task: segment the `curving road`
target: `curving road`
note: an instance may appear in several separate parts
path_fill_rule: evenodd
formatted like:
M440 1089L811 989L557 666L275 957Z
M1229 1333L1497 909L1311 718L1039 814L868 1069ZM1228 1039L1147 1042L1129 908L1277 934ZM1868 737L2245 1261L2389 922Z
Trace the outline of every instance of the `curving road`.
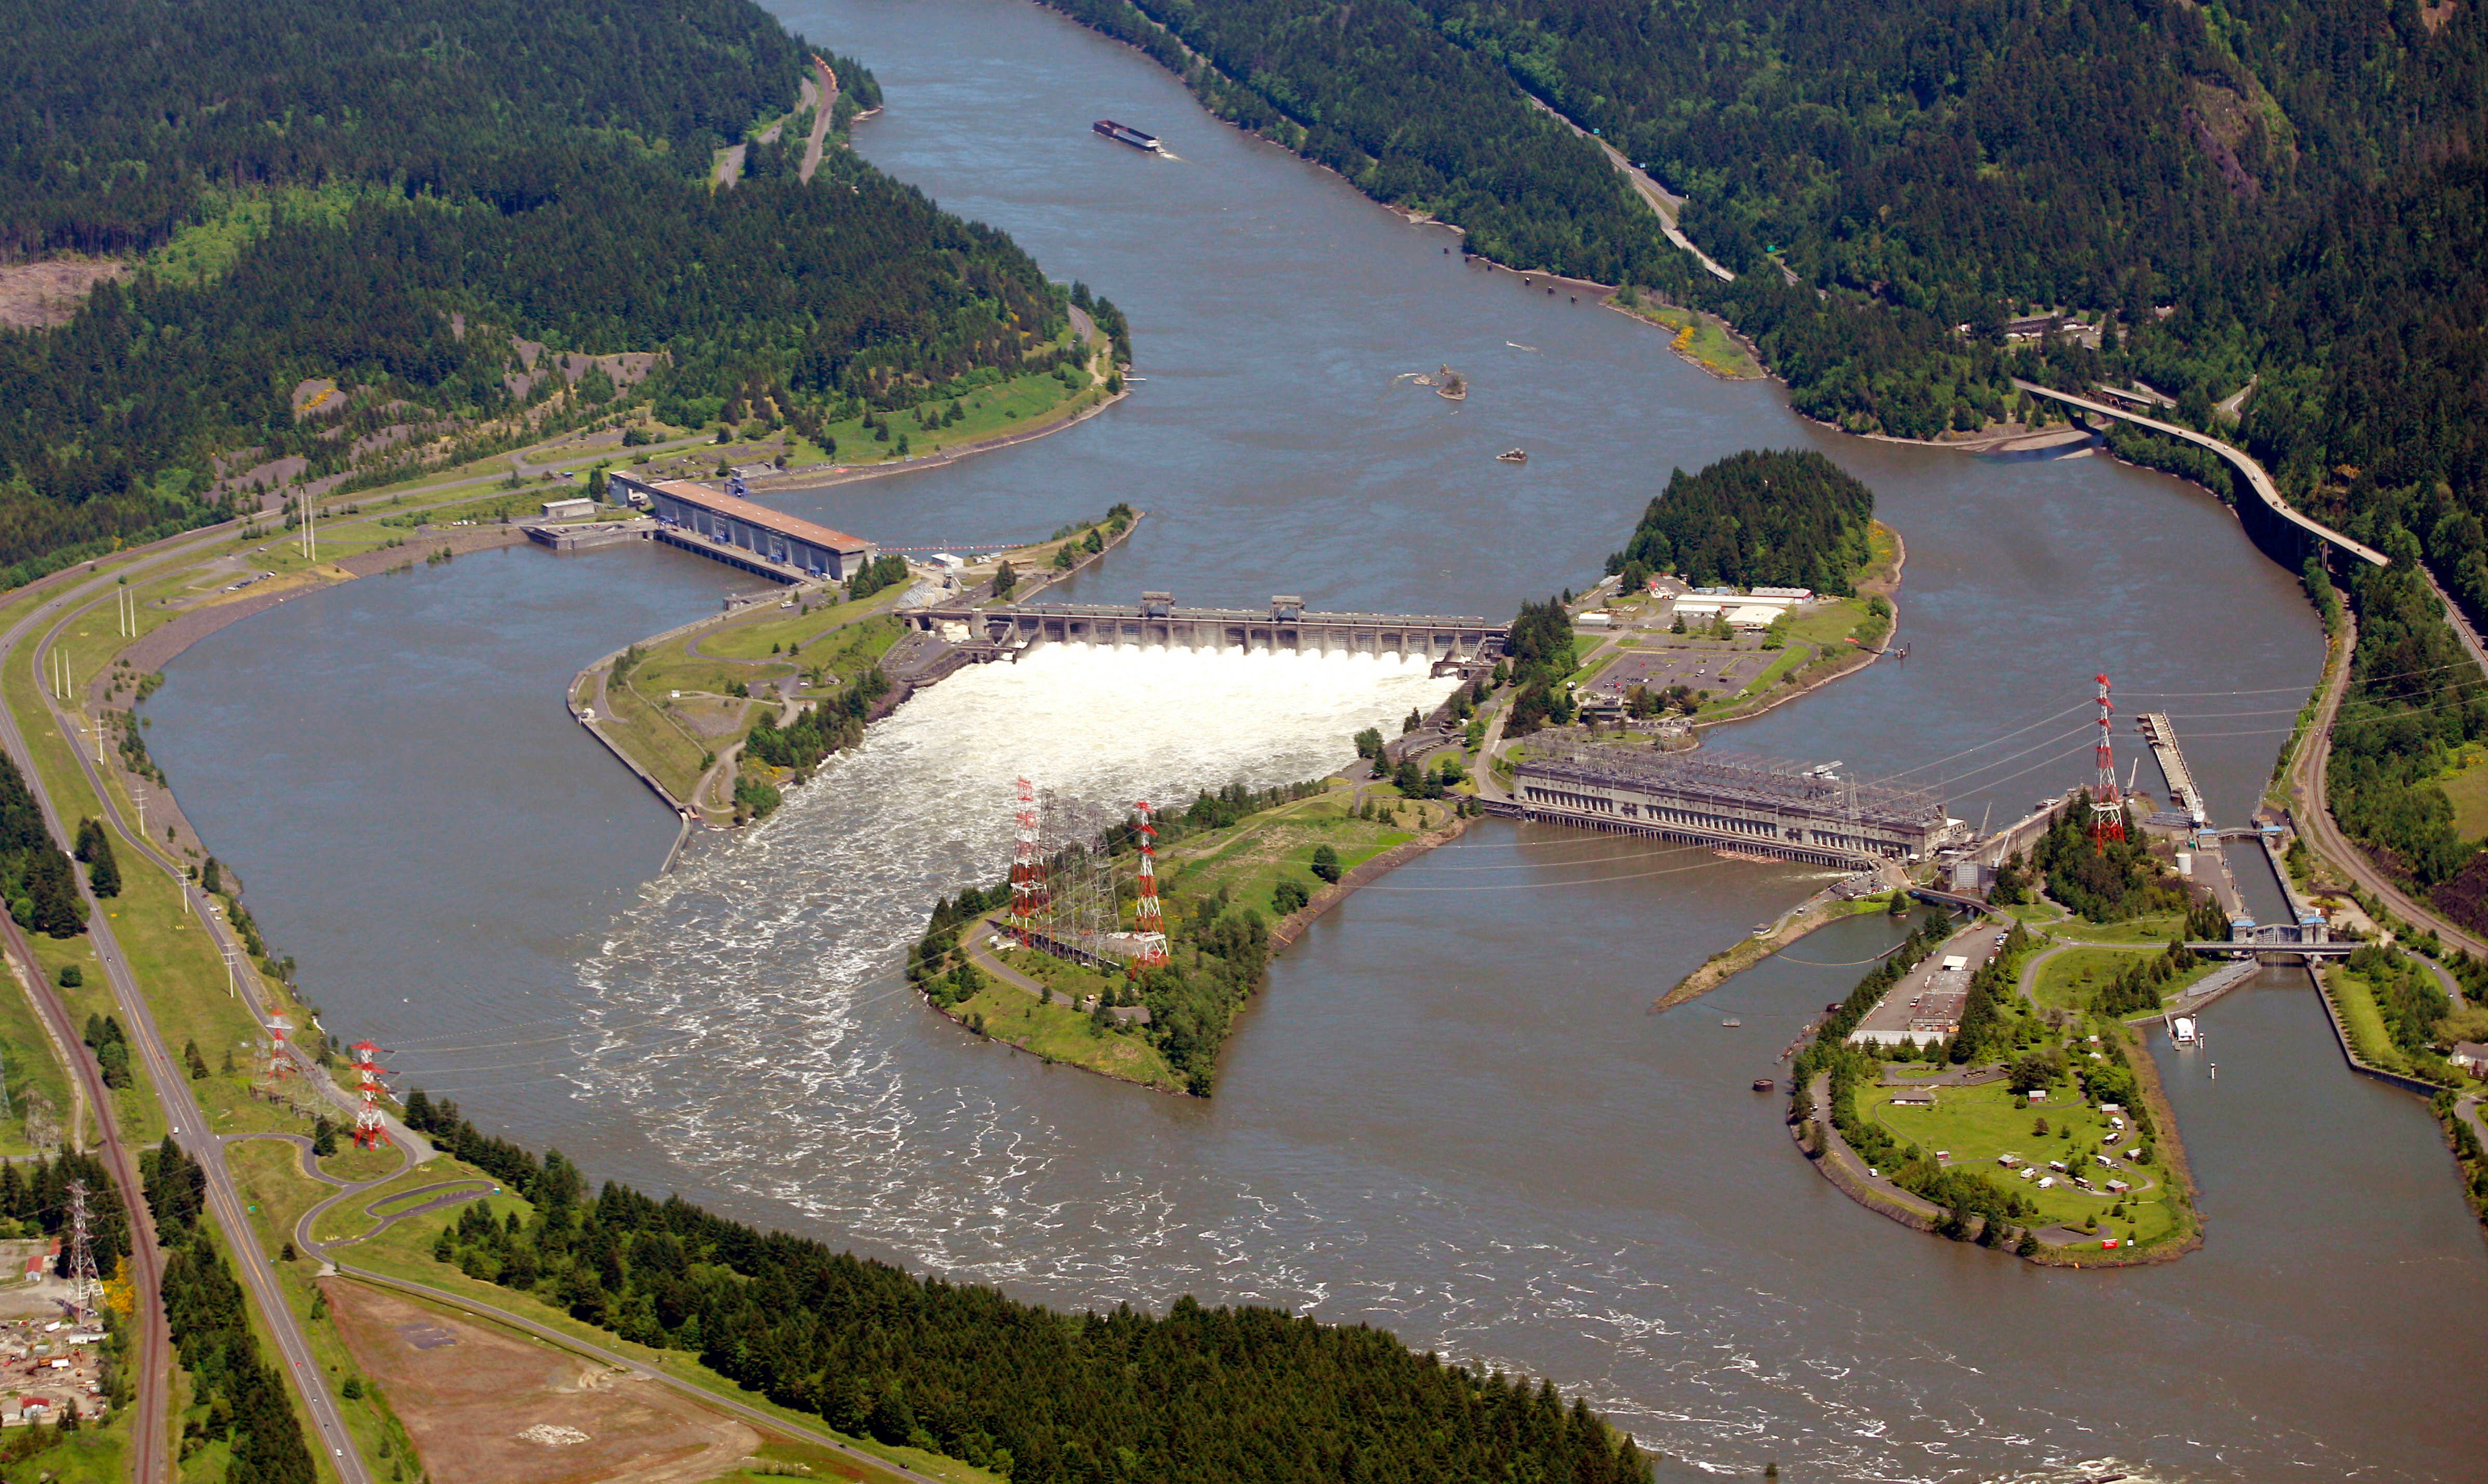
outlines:
M2348 684L2357 636L2357 620L2345 610L2342 656L2290 771L2295 820L2324 855L2349 878L2408 922L2436 930L2444 943L2480 957L2488 957L2488 942L2449 922L2430 907L2420 904L2376 866L2358 846L2344 835L2332 818L2326 790L2332 727Z
M2306 517L2286 503L2260 463L2230 444L2192 430L2143 415L2119 406L2053 389L2016 378L2012 384L2027 393L2047 397L2095 413L2126 421L2196 445L2218 454L2240 470L2261 502L2276 515L2300 529L2380 568L2390 564L2387 556Z

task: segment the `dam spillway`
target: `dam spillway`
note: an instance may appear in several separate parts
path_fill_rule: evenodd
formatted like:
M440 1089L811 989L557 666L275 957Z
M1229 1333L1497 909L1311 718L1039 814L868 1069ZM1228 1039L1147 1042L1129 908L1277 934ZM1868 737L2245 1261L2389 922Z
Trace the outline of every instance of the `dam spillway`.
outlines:
M1308 611L1297 597L1275 596L1266 609L1178 607L1167 592L1146 592L1136 604L932 605L902 611L900 617L921 631L942 635L975 659L991 658L1051 643L1179 650L1321 655L1393 655L1440 662L1472 662L1501 654L1510 627L1478 616L1414 615Z

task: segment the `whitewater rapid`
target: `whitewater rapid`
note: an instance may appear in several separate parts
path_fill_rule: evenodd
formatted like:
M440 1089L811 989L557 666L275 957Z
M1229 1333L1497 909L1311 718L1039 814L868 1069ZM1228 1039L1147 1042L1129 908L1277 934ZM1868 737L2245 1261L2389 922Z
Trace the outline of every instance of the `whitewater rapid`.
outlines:
M933 1264L1001 1276L1025 1261L1028 1227L1061 1218L1060 1200L1019 1201L1044 1159L1051 1109L1040 1101L1003 1106L990 1093L935 1085L905 1052L927 1012L902 982L904 956L936 898L1000 879L1012 851L1014 780L1024 776L1068 802L1117 814L1139 798L1186 804L1198 790L1239 782L1258 788L1321 776L1352 759L1354 733L1433 708L1456 685L1420 658L1187 652L1052 645L1011 663L970 667L921 693L869 731L862 748L830 760L770 818L656 882L580 966L588 1031L575 1078L581 1095L625 1114L703 1184L792 1204L862 1241L884 1243ZM1114 1226L1140 1213L1088 1213Z

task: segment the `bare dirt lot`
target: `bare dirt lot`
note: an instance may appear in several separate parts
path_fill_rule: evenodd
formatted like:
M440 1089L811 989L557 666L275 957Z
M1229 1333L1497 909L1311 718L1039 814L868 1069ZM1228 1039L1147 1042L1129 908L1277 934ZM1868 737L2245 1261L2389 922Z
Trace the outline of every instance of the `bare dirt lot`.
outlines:
M344 1341L359 1365L381 1386L412 1437L428 1477L437 1484L692 1484L716 1478L761 1446L757 1431L712 1414L660 1385L615 1375L566 1354L463 1321L356 1282L324 1283Z
M14 328L43 328L67 322L96 284L117 277L127 270L127 265L107 260L56 260L0 266L0 326Z

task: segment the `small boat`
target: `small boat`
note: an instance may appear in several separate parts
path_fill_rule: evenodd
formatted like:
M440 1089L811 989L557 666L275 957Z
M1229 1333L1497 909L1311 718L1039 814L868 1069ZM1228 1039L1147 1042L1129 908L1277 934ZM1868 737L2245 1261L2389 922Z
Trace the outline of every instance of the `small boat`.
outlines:
M1511 463L1526 463L1528 457L1526 451L1520 448L1515 447L1496 456L1498 462L1503 462Z
M1768 1078L1758 1078L1752 1080L1752 1090L1759 1092L1769 1092L1775 1090L1775 1079Z
M1741 1020L1731 1017L1722 1022L1723 1028L1741 1028Z

